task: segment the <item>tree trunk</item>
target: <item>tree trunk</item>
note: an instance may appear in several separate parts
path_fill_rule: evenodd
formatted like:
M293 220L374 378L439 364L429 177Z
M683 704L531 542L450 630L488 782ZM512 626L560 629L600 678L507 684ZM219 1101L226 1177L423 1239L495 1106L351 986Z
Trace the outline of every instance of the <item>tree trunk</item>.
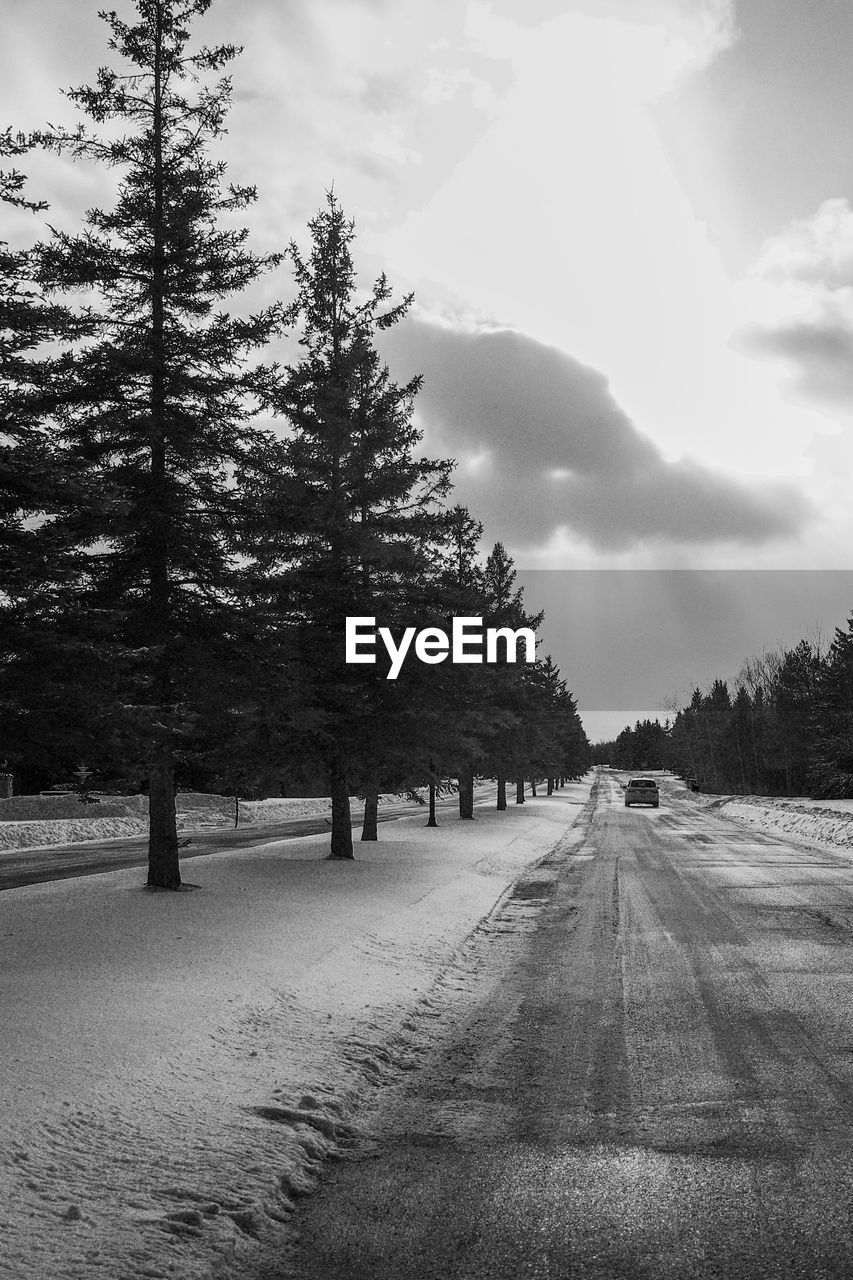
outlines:
M239 826L239 796L235 795L235 818L234 825L235 829Z
M364 816L361 837L361 841L378 841L377 821L378 811L378 787L372 783L365 795Z
M352 859L354 855L353 850L348 780L344 771L339 765L334 765L330 772L332 808L332 823L330 859Z
M525 804L524 789L524 782L523 778L518 778L516 784L516 804Z
M149 581L149 641L157 655L153 672L155 699L166 715L171 699L171 672L167 653L171 630L169 551L172 533L168 501L166 452L165 329L166 268L164 243L165 227L162 54L163 34L163 7L157 6L155 17L154 49L153 154L153 256L150 301L149 459L152 502L142 534L142 543L147 545L147 566ZM149 825L148 886L176 890L181 884L176 824L173 756L167 730L156 734L149 776Z
M536 782L535 778L531 777L530 784L531 782L531 794L534 799L537 795Z
M550 796L553 794L554 788L554 781L552 777L548 777L547 782L547 795Z
M148 887L178 890L181 882L176 822L174 779L174 767L168 739L162 738L155 744L154 756L149 772L149 818Z
M735 741L738 759L738 763L740 771L741 793L747 795L746 775L741 747L740 735L736 730L735 735Z
M437 827L436 814L436 786L434 782L429 782L429 815L426 827Z
M497 781L497 803L496 807L498 811L503 811L507 809L506 788L506 778L502 776L498 776Z
M460 773L458 779L459 801L459 813L460 819L474 819L473 804L473 770L467 769Z

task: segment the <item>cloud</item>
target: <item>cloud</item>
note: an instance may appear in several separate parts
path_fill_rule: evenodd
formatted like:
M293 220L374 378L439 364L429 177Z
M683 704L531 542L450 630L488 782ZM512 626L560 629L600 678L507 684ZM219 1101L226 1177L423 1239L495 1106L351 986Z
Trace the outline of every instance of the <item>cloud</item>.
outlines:
M481 47L498 56L511 56L526 30L545 30L550 39L559 43L560 29L567 23L584 39L584 20L590 20L601 31L606 31L618 43L622 34L629 30L633 42L644 30L652 37L645 50L658 64L647 83L652 99L674 85L683 74L703 68L738 38L735 16L735 0L530 0L522 7L514 0L473 0L468 9L468 28L477 34ZM661 65L658 55L662 47L668 51L667 84L661 85L659 77ZM642 68L632 68L631 73L643 78Z
M788 385L796 398L829 408L845 419L853 413L853 212L845 198L826 200L811 217L792 222L783 232L766 241L752 274L773 296L775 314L768 319L742 327L735 336L735 346L750 354L780 361L793 373Z
M229 162L229 180L258 186L262 201L249 218L260 249L278 249L303 228L332 184L360 225L384 227L418 209L488 127L497 97L505 92L511 75L506 63L473 50L465 25L465 7L452 0L435 0L428 6L413 0L243 0L242 5L215 4L192 28L192 45L238 42L244 50L231 66L235 96L226 134L216 152ZM8 122L25 130L42 127L46 120L73 125L81 118L59 91L68 85L93 83L99 64L120 66L120 59L107 49L108 28L97 16L98 5L70 5L62 0L0 0L0 19L6 39L0 43L0 78ZM38 194L49 200L61 226L87 205L74 199L73 183L61 176L67 166L53 158L47 167L31 156L28 170L41 181ZM88 203L99 204L100 187Z
M783 361L793 374L787 385L796 399L826 407L844 419L853 414L853 318L836 312L817 318L770 325L754 325L743 328L736 337L736 344L746 353Z
M241 8L239 37L245 51L234 67L235 88L250 88L261 102L235 103L227 148L237 176L259 184L266 209L265 226L270 242L287 238L322 203L323 193L332 184L359 225L383 228L417 210L489 126L494 97L505 89L509 72L499 61L473 51L465 28L463 7L450 0L436 0L428 7L411 0L353 3L342 0L301 0L284 6L268 0L251 0ZM234 39L234 17L225 7L216 19L221 37Z
M414 316L385 336L382 348L396 378L422 371L425 383L416 403L429 452L457 457L456 494L495 535L524 550L542 546L561 528L601 550L621 550L640 543L757 544L798 531L808 516L808 505L786 485L748 485L689 460L667 461L656 445L639 431L612 396L605 376L560 351L510 329L461 331Z
M853 213L846 199L835 198L824 201L812 216L794 221L780 234L769 239L763 247L755 268L756 274L781 283L792 281L821 285L830 290L835 290L853 285Z

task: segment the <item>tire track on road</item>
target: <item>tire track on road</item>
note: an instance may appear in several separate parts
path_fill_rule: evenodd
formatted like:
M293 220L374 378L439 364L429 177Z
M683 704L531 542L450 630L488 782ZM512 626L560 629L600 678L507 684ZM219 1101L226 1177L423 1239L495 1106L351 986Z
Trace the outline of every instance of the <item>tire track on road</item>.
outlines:
M688 1277L836 1280L853 1273L853 1187L850 1100L853 1054L846 1051L853 982L849 950L837 943L817 943L811 884L830 919L835 919L831 873L842 902L849 887L836 867L810 878L808 856L791 846L740 839L718 818L643 811L623 809L615 780L603 775L580 842L553 853L534 868L471 944L455 1014L446 1018L420 1070L391 1092L369 1158L342 1171L337 1185L307 1208L306 1246L295 1271L304 1280L564 1280L683 1280ZM786 923L791 937L782 945L772 917L753 899L769 877L795 887L805 911Z

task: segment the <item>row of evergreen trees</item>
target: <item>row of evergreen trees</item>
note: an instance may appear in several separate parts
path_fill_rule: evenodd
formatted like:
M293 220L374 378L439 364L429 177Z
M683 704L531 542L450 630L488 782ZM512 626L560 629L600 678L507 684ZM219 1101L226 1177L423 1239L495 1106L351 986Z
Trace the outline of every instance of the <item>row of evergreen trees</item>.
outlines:
M596 742L591 749L591 756L594 763L635 772L646 770L658 770L666 768L669 757L669 721L662 725L659 720L646 719L637 721L633 727L628 726L622 730L615 740Z
M95 84L69 91L90 124L0 137L0 152L14 163L34 145L117 174L114 207L90 209L77 233L58 230L24 251L0 244L0 452L4 525L0 587L0 742L11 767L30 787L67 779L82 760L105 785L146 785L150 796L149 884L180 885L174 797L176 782L252 793L323 777L333 797L332 855L352 857L349 793L367 797L365 837L374 838L378 790L459 779L460 816L472 817L474 774L497 776L502 808L508 779L573 777L586 766L588 746L573 698L550 658L526 665L431 666L409 661L397 681L385 681L386 666L351 666L344 662L344 618L368 615L397 633L406 625L449 627L452 616L480 616L486 625L537 628L542 618L527 616L511 560L499 544L483 563L480 526L463 507L447 508L452 462L421 457L412 414L419 381L396 385L376 348L377 334L404 319L412 298L394 304L384 275L366 292L359 288L353 256L354 229L332 193L310 225L310 250L258 255L238 217L256 198L255 188L230 186L210 147L223 135L232 84L221 72L239 51L230 45L190 50L191 27L211 0L135 0L138 21L103 14L124 71L101 68ZM292 266L296 295L244 319L228 310L234 297L286 261ZM3 205L38 215L46 206L26 198L23 173L12 166L0 178ZM267 356L275 341L297 338L299 352L284 366Z
M670 768L682 776L696 779L704 791L746 794L801 795L825 798L853 797L853 615L845 629L838 628L828 650L817 639L804 639L792 648L766 652L745 662L731 690L726 682L716 678L706 693L696 688L688 706L678 711L672 722L644 721L624 730L613 743L595 745L594 759L626 769Z

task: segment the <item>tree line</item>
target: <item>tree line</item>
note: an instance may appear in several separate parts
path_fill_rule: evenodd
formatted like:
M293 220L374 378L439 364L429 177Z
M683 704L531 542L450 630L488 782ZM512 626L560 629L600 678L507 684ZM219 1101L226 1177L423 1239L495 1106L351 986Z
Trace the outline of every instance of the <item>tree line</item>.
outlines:
M235 45L191 47L191 30L212 0L136 0L134 22L103 13L120 70L101 67L94 82L66 94L88 120L78 127L0 134L0 207L39 218L47 206L29 195L19 164L33 147L113 174L113 207L88 209L75 231L51 228L22 250L0 242L0 495L4 519L0 597L0 751L25 789L40 789L83 769L105 787L147 789L150 798L149 885L180 886L175 786L263 795L323 779L332 795L331 856L352 857L349 794L366 797L363 838L375 839L378 792L428 786L431 800L449 777L457 780L461 817L473 818L473 777L497 777L499 809L511 780L523 802L525 780L548 779L549 789L586 768L589 748L572 694L550 658L485 666L407 663L396 681L385 680L388 665L354 666L344 658L344 619L368 615L397 634L405 626L449 628L453 616L481 617L486 626L537 629L543 617L527 613L511 559L500 543L485 555L480 522L451 500L451 460L423 457L413 413L420 380L395 383L376 346L381 332L404 320L413 297L394 301L385 275L362 289L354 258L355 228L332 191L309 225L306 251L293 242L278 253L256 254L239 216L258 199L255 187L231 185L213 152L226 127ZM244 289L270 292L269 275L283 265L292 271L292 295L244 317L231 309ZM292 354L285 363L272 357L285 343Z
M689 704L678 710L671 721L646 720L623 730L613 742L595 744L593 759L625 769L669 768L684 778L695 779L703 791L743 794L804 795L814 798L853 798L853 615L844 628L837 628L828 647L818 638L804 638L792 647L766 651L745 661L731 688L725 680L716 678L707 690L694 689Z

